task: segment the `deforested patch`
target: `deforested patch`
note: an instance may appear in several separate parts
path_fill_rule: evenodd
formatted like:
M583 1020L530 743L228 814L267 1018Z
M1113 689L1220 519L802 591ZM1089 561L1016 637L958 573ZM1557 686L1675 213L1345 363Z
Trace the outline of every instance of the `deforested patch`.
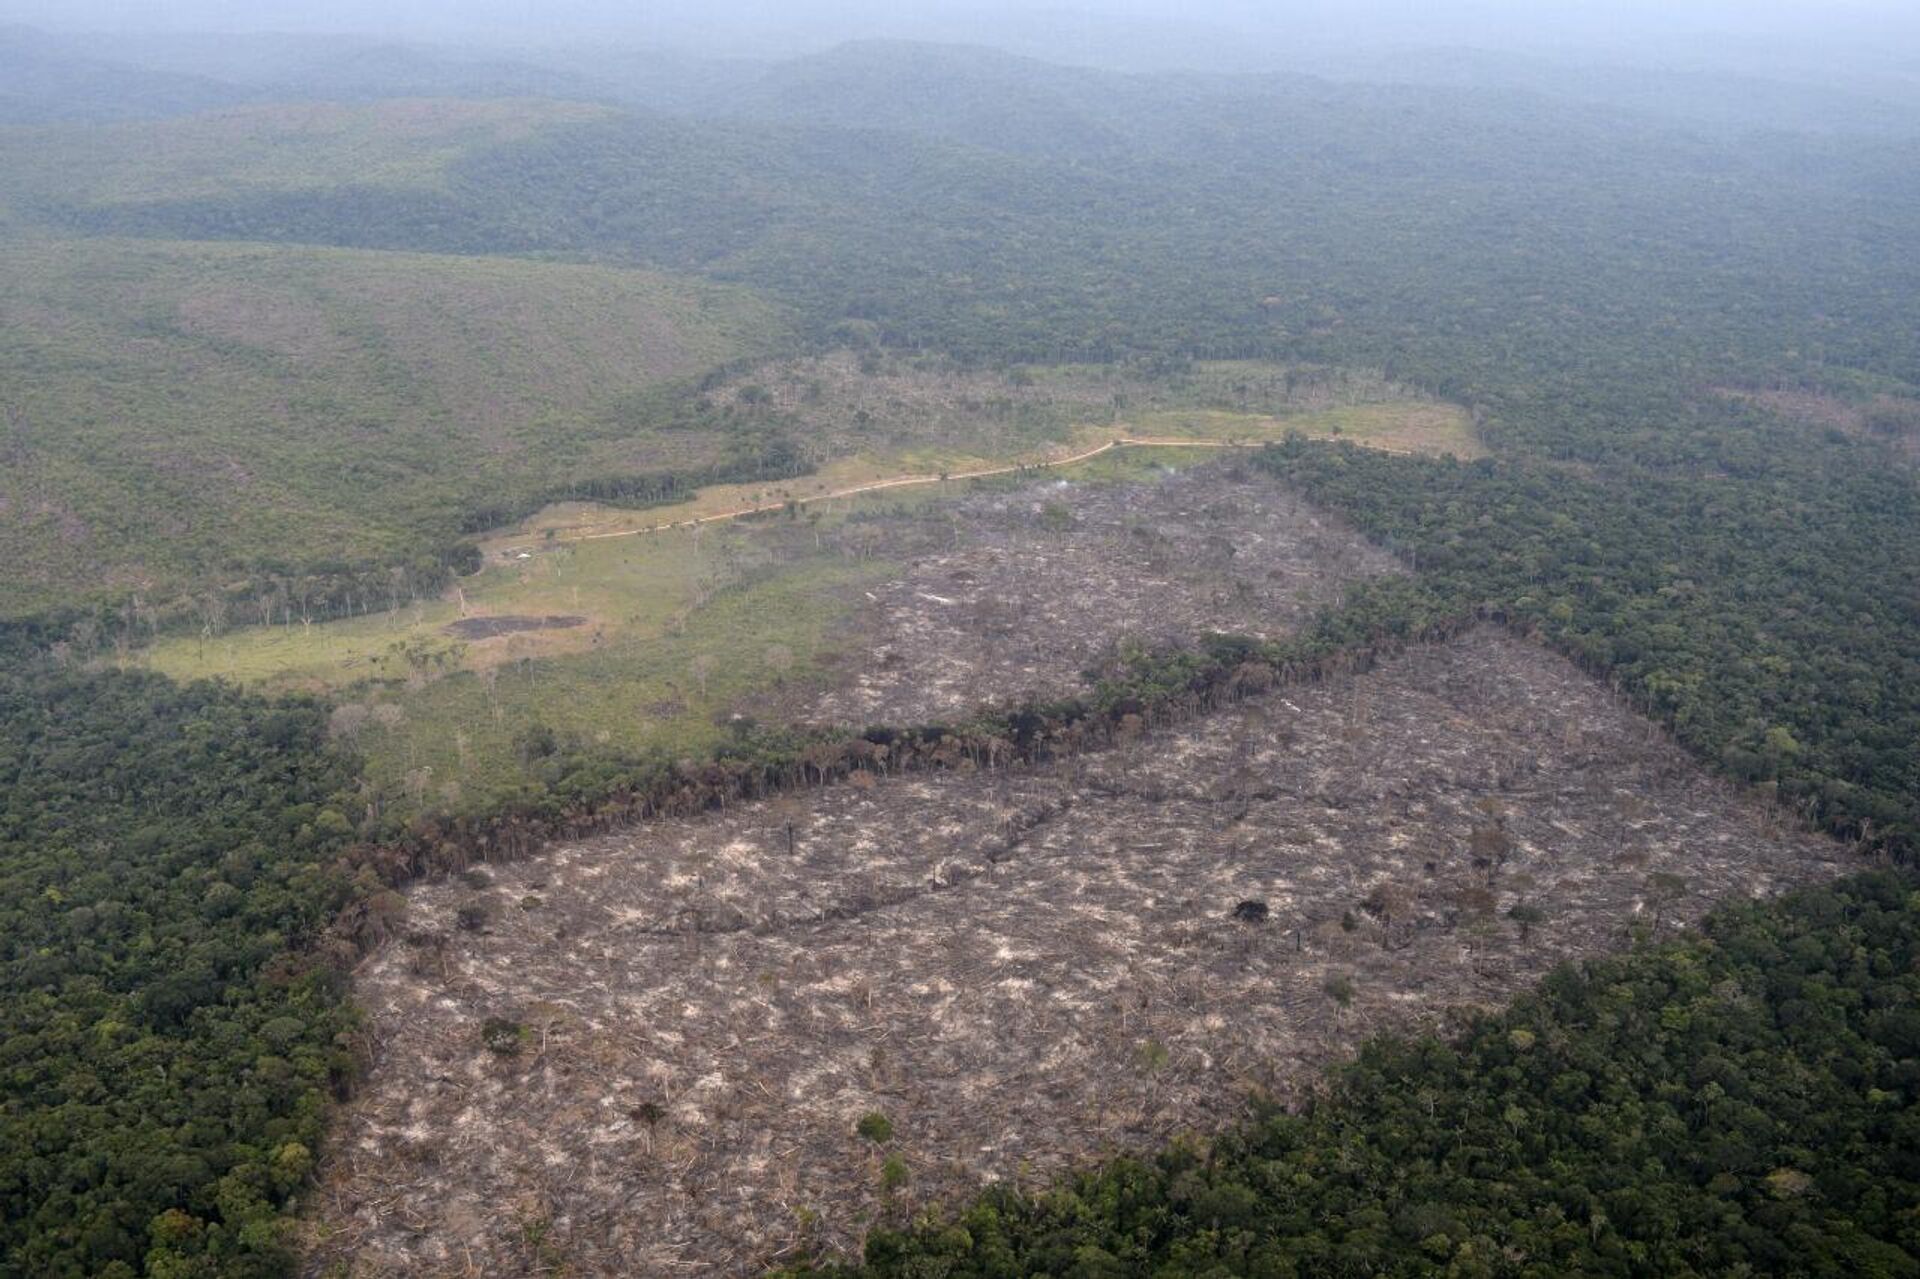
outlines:
M1121 643L1188 644L1209 631L1272 637L1293 629L1361 578L1400 570L1397 562L1336 518L1307 504L1285 487L1242 466L1215 464L1143 484L1107 485L1058 481L975 495L946 507L853 530L910 562L902 574L868 589L836 682L792 711L801 718L850 725L932 722L991 702L1059 695L1085 687L1084 673Z
M1464 1011L1501 1003L1557 964L1677 929L1723 898L1765 894L1839 872L1844 849L1796 830L1751 795L1715 779L1566 662L1490 629L1410 652L1366 674L1283 690L1190 725L1042 767L907 776L797 795L557 848L542 857L414 889L404 936L366 964L357 991L370 1016L375 1068L342 1122L316 1201L312 1274L344 1261L357 1276L507 1274L564 1264L580 1275L747 1275L810 1250L852 1251L864 1231L1003 1177L1032 1183L1116 1149L1140 1149L1230 1122L1254 1093L1294 1102L1364 1037L1383 1031L1446 1031Z

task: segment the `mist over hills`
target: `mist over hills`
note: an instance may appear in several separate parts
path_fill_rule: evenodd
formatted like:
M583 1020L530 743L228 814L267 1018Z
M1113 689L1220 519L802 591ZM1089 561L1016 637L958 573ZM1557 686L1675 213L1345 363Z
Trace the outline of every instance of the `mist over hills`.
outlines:
M0 122L33 124L65 120L95 121L191 113L247 101L254 95L236 83L214 77L147 68L82 53L72 41L20 26L0 27Z
M1733 7L1714 4L1609 6L1605 20L1584 18L1582 8L1479 3L1444 6L1214 3L1191 10L1151 5L871 4L867 3L652 5L639 12L582 1L537 13L514 4L263 6L50 6L14 0L0 14L31 25L0 29L0 53L16 71L3 117L19 122L174 114L266 94L315 98L535 95L604 100L678 112L742 114L803 72L808 58L845 44L878 41L989 47L1055 64L1223 75L1289 72L1352 80L1520 89L1714 127L1912 134L1920 92L1920 17L1899 5ZM1016 116L1023 104L1015 97L995 108Z

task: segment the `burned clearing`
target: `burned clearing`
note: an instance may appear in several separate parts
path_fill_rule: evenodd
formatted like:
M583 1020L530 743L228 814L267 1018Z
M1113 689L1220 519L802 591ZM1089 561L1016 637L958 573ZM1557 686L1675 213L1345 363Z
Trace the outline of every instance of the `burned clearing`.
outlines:
M746 1274L810 1248L853 1249L864 1229L1003 1177L1034 1181L1113 1149L1145 1149L1180 1131L1217 1129L1256 1091L1292 1101L1367 1034L1449 1028L1461 1010L1500 1004L1557 963L1679 928L1717 900L1769 893L1839 872L1844 849L1796 830L1696 764L1572 666L1501 632L1481 628L1450 644L1414 649L1369 673L1284 689L1197 722L1040 767L897 777L803 794L556 848L539 858L421 886L411 894L405 935L368 961L359 979L376 1063L323 1171L310 1267L369 1276L508 1273L564 1263L582 1275Z
M1229 461L1130 486L1054 481L971 495L952 504L851 526L842 534L909 562L904 573L868 589L831 687L790 709L799 719L855 725L927 722L967 712L984 702L1066 693L1083 686L1083 672L1125 641L1187 645L1209 630L1270 637L1291 630L1359 578L1398 570L1397 562L1338 520L1310 506L1275 481Z

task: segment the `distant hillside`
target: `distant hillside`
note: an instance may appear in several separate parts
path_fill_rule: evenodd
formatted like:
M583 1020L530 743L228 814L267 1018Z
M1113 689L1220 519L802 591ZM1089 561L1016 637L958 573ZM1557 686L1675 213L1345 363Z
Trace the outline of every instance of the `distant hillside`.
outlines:
M702 104L716 114L842 128L887 128L1018 153L1070 156L1083 163L1115 157L1132 141L1111 96L1130 82L1128 77L1044 65L988 49L865 40L775 65L724 97Z
M0 26L0 125L166 118L252 102L380 100L401 97L543 97L585 99L611 97L607 88L572 70L494 54L351 37L64 34L20 26Z
M1881 76L1843 85L1809 72L1804 79L1787 72L1768 75L1699 68L1685 70L1562 60L1467 48L1420 48L1387 53L1372 50L1320 56L1316 69L1341 78L1445 86L1511 88L1715 127L1914 136L1920 133L1920 83Z
M380 99L396 97L500 97L533 96L572 98L604 96L603 91L575 75L507 58L468 56L399 44L379 43L349 48L283 67L271 83L275 96L349 100Z
M329 192L347 185L379 187L434 186L463 157L563 126L610 118L609 109L586 104L526 99L489 100L409 99L357 104L295 102L251 105L175 119L130 121L97 126L0 129L0 170L8 173L7 198L21 205L66 207L204 199L241 200L264 193Z
M181 114L244 102L254 96L249 90L208 77L125 66L76 53L66 44L25 27L0 26L0 124L42 123L60 121L101 121Z
M1873 308L1886 323L1847 325L1842 342L1874 341L1885 363L1920 360L1891 292L1920 191L1899 147L1851 142L1766 147L1713 141L1638 117L1511 90L1336 84L1304 77L1142 76L1053 67L981 49L866 43L758 71L741 66L722 119L516 102L430 109L492 112L524 134L489 143L486 128L432 134L421 157L394 151L392 120L415 104L316 109L348 134L299 180L274 148L272 120L247 113L101 131L124 149L65 187L38 177L39 216L71 232L303 242L463 253L568 253L698 272L778 293L824 323L869 325L886 340L1002 359L1102 359L1147 349L1243 357L1284 342L1299 356L1368 365L1446 344L1429 366L1456 377L1461 353L1447 335L1499 324L1528 359L1575 364L1626 334L1661 361L1689 343L1714 359L1730 345L1709 331L1745 328L1733 349L1820 351L1825 363L1853 361L1810 315ZM232 175L189 182L143 169L141 151L250 157ZM67 140L44 134L18 141L21 169L57 175L47 153Z
M0 366L7 465L0 467L0 616L137 590L157 597L265 565L300 571L320 563L413 558L450 539L472 509L579 479L709 462L725 443L694 432L637 434L616 411L625 396L759 349L780 327L776 311L738 290L613 268L299 248L94 240L22 242L0 248Z

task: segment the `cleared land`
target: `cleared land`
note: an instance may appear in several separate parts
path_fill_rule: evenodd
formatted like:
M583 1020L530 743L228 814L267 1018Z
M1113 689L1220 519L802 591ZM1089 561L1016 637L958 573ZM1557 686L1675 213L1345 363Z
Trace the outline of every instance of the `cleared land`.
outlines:
M915 358L843 351L819 357L775 362L751 369L704 394L709 405L741 414L782 418L803 447L822 458L856 453L891 456L908 469L935 470L962 459L1005 458L1045 444L1067 442L1082 428L1126 427L1134 434L1253 439L1279 438L1290 426L1310 434L1408 435L1408 447L1477 457L1480 447L1462 410L1434 402L1372 370L1240 361L1201 362L1169 369L1082 365L1024 367L1008 373L961 368L937 356Z
M850 489L1021 465L1052 466L1120 440L1258 444L1295 433L1393 450L1477 457L1485 452L1466 410L1430 399L1371 370L1214 361L1152 374L1129 366L1051 365L1002 373L960 368L937 356L914 358L842 351L815 358L767 361L701 391L694 402L711 418L739 429L777 431L817 466L812 474L775 485L720 485L674 507L637 511L589 503L559 503L487 540L489 553L516 551L547 541L621 536L793 499L807 505ZM1164 451L1144 461L1145 468L1205 458L1201 449L1191 458Z
M1379 1029L1445 1029L1455 1009L1500 1003L1556 963L1679 926L1717 899L1772 891L1835 872L1839 846L1781 828L1560 660L1490 630L1445 647L1416 650L1370 674L1285 691L1100 755L1029 770L916 777L845 787L554 849L541 858L414 890L406 936L367 963L357 993L372 1015L373 1075L345 1118L314 1204L313 1274L341 1262L358 1276L508 1273L563 1264L582 1274L744 1274L809 1247L852 1248L864 1227L1003 1176L1033 1180L1114 1147L1139 1147L1228 1120L1250 1091L1297 1099L1322 1067ZM879 1144L855 1132L866 1115L885 1115L892 1134ZM1265 904L1262 923L1235 919L1241 902Z
M720 741L732 712L765 720L915 718L1037 688L1068 688L1083 669L1125 638L1191 640L1209 630L1277 631L1338 594L1345 582L1392 565L1347 529L1302 507L1274 482L1212 456L1191 479L1159 467L1178 450L1115 454L1103 481L1020 478L987 492L944 497L934 487L781 516L604 540L502 539L456 598L422 602L381 615L306 627L293 624L170 640L145 656L157 668L181 678L219 674L274 686L331 690L346 706L339 723L395 800L461 809L525 778L515 735L535 723L587 748L695 753Z
M1780 415L1815 428L1840 431L1847 434L1880 441L1908 464L1920 465L1920 398L1883 392L1857 394L1850 397L1813 390L1764 390L1722 389L1727 397L1762 406Z
M1342 583L1387 566L1384 559L1260 479L1224 479L1238 470L1220 449L1117 449L1073 467L968 486L930 483L832 501L822 495L902 474L917 455L852 455L790 482L710 487L683 504L636 511L585 503L560 504L482 542L487 566L444 598L403 603L383 613L330 623L236 626L208 635L172 635L130 659L180 678L223 676L270 687L331 691L347 705L340 722L391 803L466 811L522 783L527 773L515 737L536 724L585 750L700 752L721 740L733 712L764 719L914 718L1036 688L1062 688L1124 638L1190 640L1208 630L1272 631L1336 596ZM1380 384L1364 375L1350 385L1321 370L1292 375L1301 408L1237 438L1323 433L1354 412L1413 418L1457 411L1418 400L1307 409L1335 391L1364 401ZM1037 463L1110 443L1116 430L1081 426L1046 448L971 464ZM692 528L690 522L740 508L794 502L795 511ZM488 625L488 619L583 618L576 626ZM691 447L701 436L665 430L658 437ZM1224 505L1199 497L1211 485L1225 485ZM1128 517L1130 503L1156 513L1150 522ZM931 606L920 594L960 601L957 608ZM1197 466L1210 480L1169 478ZM1289 375L1265 369L1281 390Z
M858 532L907 566L904 573L862 591L832 687L791 707L798 719L855 725L928 722L1027 694L1055 696L1084 686L1083 673L1123 643L1188 645L1209 631L1276 637L1300 624L1358 578L1399 568L1392 558L1281 487L1226 461L1143 485L1091 485L1059 481L972 497L918 515L883 518Z
M638 271L543 263L253 245L90 240L24 242L0 247L0 410L0 550L11 568L0 587L0 615L138 590L152 599L230 579L239 567L266 562L300 569L321 560L404 562L453 536L474 507L580 478L709 463L727 444L713 434L639 430L620 414L622 398L757 351L781 329L777 311L737 290Z

